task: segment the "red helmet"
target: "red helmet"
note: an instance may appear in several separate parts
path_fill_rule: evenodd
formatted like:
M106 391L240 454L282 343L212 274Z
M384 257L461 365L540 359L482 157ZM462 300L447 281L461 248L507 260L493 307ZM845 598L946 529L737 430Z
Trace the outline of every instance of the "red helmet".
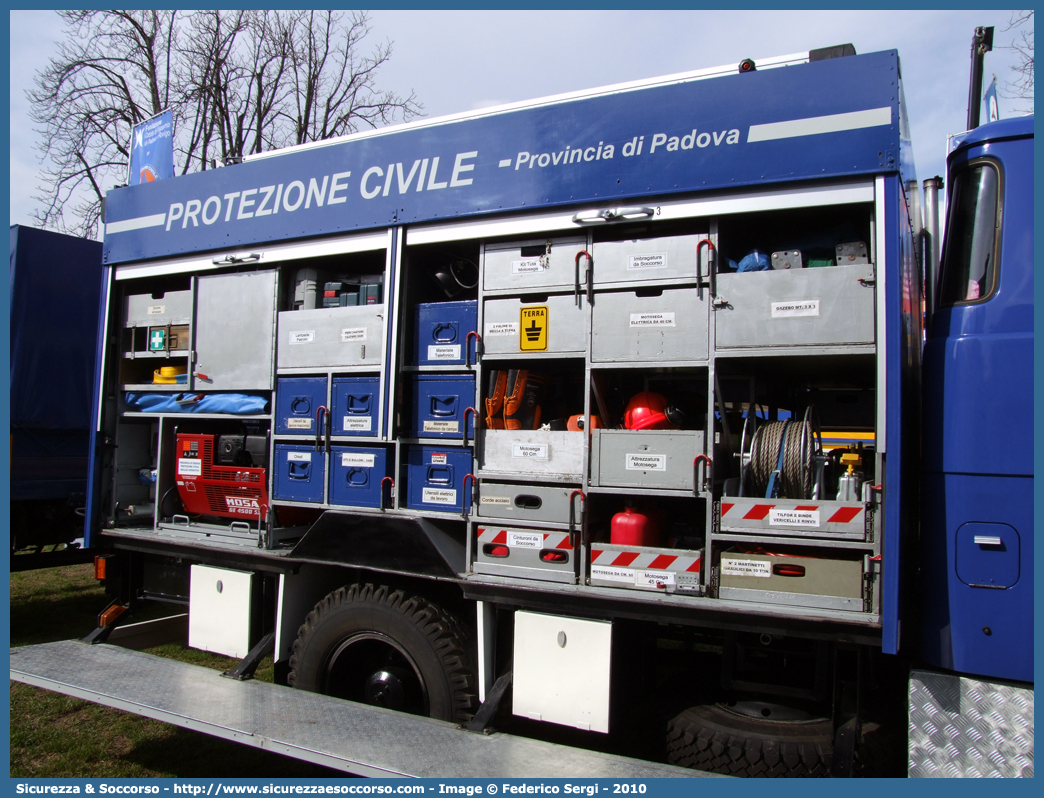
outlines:
M663 395L648 391L642 391L630 399L624 418L624 427L629 430L648 430L675 429L678 428L669 421L666 414L667 406L667 400Z

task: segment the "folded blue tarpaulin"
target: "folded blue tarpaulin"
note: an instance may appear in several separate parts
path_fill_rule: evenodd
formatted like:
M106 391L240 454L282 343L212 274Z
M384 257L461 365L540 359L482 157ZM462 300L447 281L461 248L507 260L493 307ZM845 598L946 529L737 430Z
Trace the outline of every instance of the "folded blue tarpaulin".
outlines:
M236 393L152 393L126 392L125 399L127 410L141 412L166 413L221 413L241 415L254 415L265 414L269 411L267 397Z

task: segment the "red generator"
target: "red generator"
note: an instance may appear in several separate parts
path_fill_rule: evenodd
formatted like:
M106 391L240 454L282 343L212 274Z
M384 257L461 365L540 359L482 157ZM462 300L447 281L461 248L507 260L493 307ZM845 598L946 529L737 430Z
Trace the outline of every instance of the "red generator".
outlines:
M259 520L265 520L268 508L265 468L240 465L215 465L215 435L178 433L176 445L177 468L176 475L178 492L187 513Z

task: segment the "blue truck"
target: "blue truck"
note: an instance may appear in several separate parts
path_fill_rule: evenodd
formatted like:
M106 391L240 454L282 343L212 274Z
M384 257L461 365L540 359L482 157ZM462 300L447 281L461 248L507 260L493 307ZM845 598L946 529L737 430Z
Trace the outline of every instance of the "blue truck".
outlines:
M11 324L10 396L11 495L11 550L69 544L84 536L83 510L86 504L88 465L92 425L91 412L97 379L95 369L100 298L102 291L102 243L18 225L10 226L10 302ZM21 556L18 561L36 561L33 557Z
M106 317L93 439L87 538L112 597L90 641L118 640L146 600L175 604L190 646L240 658L239 677L270 653L281 685L407 713L369 719L389 732L379 751L340 722L317 742L315 724L272 712L250 740L365 774L546 775L553 755L482 760L486 737L430 739L431 717L475 731L546 737L680 767L739 775L1032 775L1032 117L988 125L962 136L949 157L947 238L938 267L937 179L925 200L913 169L899 55L893 51L857 55L849 44L407 124L248 157L243 163L108 193L105 226ZM156 679L78 688L78 695L222 734L188 686L176 702ZM12 651L12 676L48 686L69 685L96 668L168 668L153 657L118 660L107 645L62 655L79 676L57 672L55 651ZM415 742L441 764L419 764Z

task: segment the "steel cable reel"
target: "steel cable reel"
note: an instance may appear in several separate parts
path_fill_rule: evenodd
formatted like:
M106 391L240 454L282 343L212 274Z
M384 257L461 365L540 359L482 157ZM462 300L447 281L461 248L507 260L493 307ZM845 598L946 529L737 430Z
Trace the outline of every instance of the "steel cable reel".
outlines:
M817 425L814 413L810 407L805 415L805 419L799 422L792 420L767 422L757 429L751 441L749 470L749 496L767 496L774 472L777 472L778 498L803 499L811 498L816 484L817 458L821 451L821 437L816 429Z

